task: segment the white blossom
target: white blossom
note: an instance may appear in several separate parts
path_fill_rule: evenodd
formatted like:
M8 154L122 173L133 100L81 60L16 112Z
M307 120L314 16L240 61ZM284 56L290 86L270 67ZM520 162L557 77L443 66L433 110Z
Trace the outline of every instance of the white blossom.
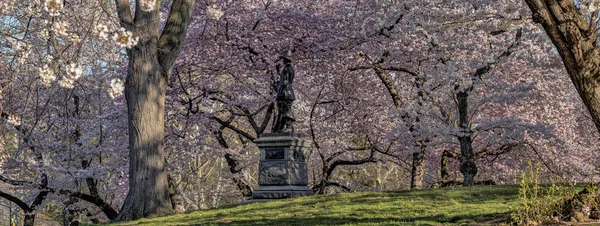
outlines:
M110 83L110 87L111 87L109 91L109 96L113 99L114 99L119 96L122 95L123 92L125 87L124 88L124 83L119 79L112 79Z
M213 5L207 7L206 13L207 17L214 20L218 20L223 16L224 12L218 8L217 7L214 3Z
M156 1L157 0L141 0L141 9L144 11L153 11L155 9Z
M63 0L46 0L44 3L44 10L49 13L50 16L59 16L60 14L60 12L63 8Z
M133 37L133 35L131 31L127 31L123 28L121 28L114 34L113 39L120 47L125 48L130 48L136 45L139 40L139 37Z
M18 60L19 64L23 64L26 63L27 60L30 54L31 54L30 45L26 45L21 52L21 55Z
M65 21L57 21L56 23L55 21L52 27L53 32L57 34L58 35L62 36L66 36L68 35L67 31L69 26L69 23Z
M81 38L76 34L72 34L71 37L71 41L75 43L77 43L81 42Z
M13 4L12 0L7 0L3 1L0 1L0 14L6 13L7 12L13 8Z
M56 81L56 77L53 70L46 65L43 66L43 67L39 69L39 74L40 80L44 86L50 86L52 82Z
M61 87L68 88L73 88L75 83L82 75L82 67L76 63L72 63L68 65L66 70L67 74L58 82Z
M7 121L10 124L14 126L17 126L21 124L21 120L19 116L15 115L9 115Z
M42 29L44 30L41 30L38 34L41 39L46 40L49 38L49 33L47 29Z
M27 45L26 44L15 39L13 45L13 49L16 51L22 51L27 49Z
M103 24L97 24L93 32L99 39L104 40L108 40L108 36L109 32L108 26L107 26Z
M80 78L82 74L82 67L79 65L75 63L72 63L67 66L67 74L71 77L76 80Z
M54 59L55 58L51 55L47 55L45 58L45 61L48 62L52 62Z
M58 81L58 83L61 87L65 88L69 88L69 89L74 87L74 83L75 81L66 77L63 77L62 79Z
M584 11L588 11L585 13L592 13L600 9L600 1L596 0L592 0L590 1L585 2L582 4L582 8Z

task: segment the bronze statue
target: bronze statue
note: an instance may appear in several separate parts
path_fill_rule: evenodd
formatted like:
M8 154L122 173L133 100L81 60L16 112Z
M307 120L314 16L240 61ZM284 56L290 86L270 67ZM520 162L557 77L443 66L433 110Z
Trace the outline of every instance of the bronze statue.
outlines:
M294 91L292 85L294 77L294 69L292 65L291 53L292 52L288 51L280 57L284 63L284 68L280 71L279 76L279 80L277 88L277 94L276 98L278 109L278 113L275 124L272 130L274 132L293 132L293 128L292 124L295 120L292 110L292 103L295 99Z

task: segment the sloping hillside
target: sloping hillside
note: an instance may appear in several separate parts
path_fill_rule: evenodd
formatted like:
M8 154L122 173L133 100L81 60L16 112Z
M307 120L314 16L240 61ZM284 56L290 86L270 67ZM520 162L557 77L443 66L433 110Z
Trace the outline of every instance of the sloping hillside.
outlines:
M488 224L501 223L507 219L509 206L516 206L518 202L518 185L501 185L499 186L478 186L467 188L457 188L435 189L417 191L373 192L349 193L319 196L264 202L258 202L200 211L158 218L144 219L114 225L265 225L387 225L392 224L427 225L470 224Z

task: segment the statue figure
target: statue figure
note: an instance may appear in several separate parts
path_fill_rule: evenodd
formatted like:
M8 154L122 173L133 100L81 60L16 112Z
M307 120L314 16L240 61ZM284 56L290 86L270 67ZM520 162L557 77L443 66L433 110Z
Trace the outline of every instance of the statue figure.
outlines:
M279 80L277 88L277 94L276 99L278 108L278 112L275 124L272 130L274 132L293 132L293 128L292 124L295 120L292 110L292 103L295 99L294 91L292 85L294 77L294 69L292 65L291 53L292 52L288 51L280 57L283 61L284 67L279 74Z

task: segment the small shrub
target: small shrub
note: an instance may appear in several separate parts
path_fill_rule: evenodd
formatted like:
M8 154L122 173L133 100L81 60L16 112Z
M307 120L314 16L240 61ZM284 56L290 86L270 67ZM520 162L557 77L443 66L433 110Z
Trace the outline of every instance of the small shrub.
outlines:
M534 166L530 161L527 172L522 174L522 179L520 184L519 195L522 205L518 207L511 207L511 212L510 216L512 224L521 225L539 225L553 222L557 222L563 219L565 201L571 199L575 196L575 186L571 183L558 183L552 178L550 186L540 186L540 165L539 163Z

